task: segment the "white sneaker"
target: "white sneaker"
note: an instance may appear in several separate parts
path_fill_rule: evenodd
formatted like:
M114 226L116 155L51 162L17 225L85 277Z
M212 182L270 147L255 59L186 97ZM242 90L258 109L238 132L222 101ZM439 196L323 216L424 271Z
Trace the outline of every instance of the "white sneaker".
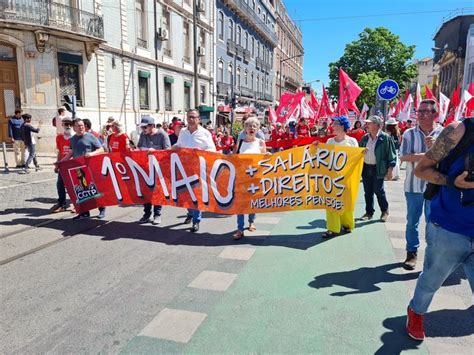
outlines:
M154 216L153 219L152 223L153 225L157 225L161 224L162 220L161 221L161 216Z

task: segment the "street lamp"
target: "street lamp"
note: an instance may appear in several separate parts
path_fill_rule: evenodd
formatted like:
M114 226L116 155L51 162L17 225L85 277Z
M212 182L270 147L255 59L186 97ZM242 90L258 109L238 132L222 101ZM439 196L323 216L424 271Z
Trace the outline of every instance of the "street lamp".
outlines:
M280 81L279 90L279 96L281 99L282 85L282 63L287 61L290 60L301 57L305 54L304 53L300 53L300 54L290 57L289 57L285 59L280 59L279 62L279 70L280 76L279 83Z

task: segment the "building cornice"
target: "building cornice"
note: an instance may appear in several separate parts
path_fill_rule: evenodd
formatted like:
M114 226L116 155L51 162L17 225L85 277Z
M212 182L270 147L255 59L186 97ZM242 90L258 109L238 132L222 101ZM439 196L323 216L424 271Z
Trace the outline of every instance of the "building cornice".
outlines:
M152 65L158 64L160 69L166 69L180 73L192 76L194 75L193 71L182 68L152 59L142 56L136 54L131 52L125 51L121 49L104 44L100 46L100 49L104 51L112 54L146 63ZM199 74L199 78L205 80L209 81L213 79L212 77Z

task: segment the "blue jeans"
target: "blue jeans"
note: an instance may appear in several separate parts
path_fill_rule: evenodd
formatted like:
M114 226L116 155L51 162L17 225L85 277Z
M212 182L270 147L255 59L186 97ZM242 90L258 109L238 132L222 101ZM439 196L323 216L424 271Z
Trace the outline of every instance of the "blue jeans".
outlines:
M192 209L188 209L188 216L192 217L193 220L192 221L193 224L200 223L202 217L202 213L201 211Z
M406 236L406 250L409 252L417 252L420 244L418 228L420 220L421 215L424 208L425 220L428 225L430 210L430 201L423 199L423 193L419 193L405 192L406 201L407 205L407 220L405 238Z
M241 214L240 214L238 215L237 216L237 227L239 231L243 231L245 222L244 221L245 215ZM249 224L252 223L254 223L256 215L254 214L249 214L248 216L248 220Z
M410 303L410 307L418 314L422 314L426 313L435 293L449 276L453 272L461 265L463 265L465 272L473 293L474 293L474 236L468 236L450 232L437 225L430 222L427 227L426 239L427 243L423 268L423 271L418 278L414 295Z
M375 165L370 165L364 164L362 175L365 196L366 210L367 215L373 215L375 210L374 209L374 200L373 195L376 195L381 212L388 212L388 208L389 206L386 197L384 189L384 178L377 178L376 167Z
M66 191L65 186L60 173L58 173L57 182L58 202L61 206L61 207L65 207L66 205Z
M153 205L153 215L156 216L161 216L162 205ZM148 216L151 216L152 203L147 203L145 204L144 205L144 214Z
M27 169L28 169L31 162L33 162L35 166L36 167L40 166L39 165L36 158L36 144L30 144L32 145L27 145L26 147L28 150L29 155L25 164Z

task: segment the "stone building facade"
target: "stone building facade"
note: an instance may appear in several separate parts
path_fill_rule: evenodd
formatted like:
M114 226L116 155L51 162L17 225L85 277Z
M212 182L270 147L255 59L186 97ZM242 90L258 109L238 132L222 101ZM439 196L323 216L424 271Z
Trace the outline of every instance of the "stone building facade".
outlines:
M214 4L212 0L196 0L197 50L193 45L193 0L55 0L0 0L0 140L6 140L6 121L17 106L33 115L34 121L43 120L45 124L39 143L40 150L54 147L54 129L50 123L58 107L64 103L64 94L76 95L78 104L77 116L91 119L94 129L99 130L110 115L122 122L127 132L133 131L143 115L152 115L159 121L170 121L174 115L183 117L186 109L197 106L202 110L204 116L213 119L214 94L215 86L213 79L214 57ZM195 83L193 63L195 57L198 64L198 82ZM194 85L198 86L198 103L194 98Z
M276 69L275 96L278 100L283 92L296 92L303 84L303 54L304 56L302 33L300 29L290 17L284 4L283 0L275 0L277 26L276 27L278 39L278 45L275 49L275 61L274 65Z

